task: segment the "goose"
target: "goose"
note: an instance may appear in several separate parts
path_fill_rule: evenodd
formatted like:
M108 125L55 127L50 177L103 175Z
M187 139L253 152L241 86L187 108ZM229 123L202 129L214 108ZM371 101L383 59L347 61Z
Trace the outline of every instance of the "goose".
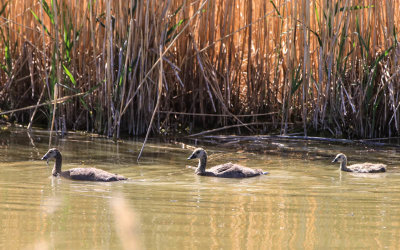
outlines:
M381 164L365 163L354 164L349 166L347 166L347 158L345 154L341 153L339 153L332 162L337 162L341 163L339 168L343 171L349 172L364 173L371 173L386 172L386 166L385 164Z
M264 172L260 169L254 169L231 163L231 162L218 165L206 170L207 156L206 151L202 148L196 148L193 152L188 158L188 160L199 158L199 164L195 171L196 175L207 176L226 178L243 178L257 176L261 175L268 174L268 172Z
M128 179L120 175L113 174L100 169L94 168L73 168L65 171L61 171L62 161L62 157L60 152L57 148L53 148L48 150L48 151L40 160L48 160L55 157L55 163L54 167L52 171L52 175L56 177L59 176L69 179L78 180L96 181L107 182L124 180Z

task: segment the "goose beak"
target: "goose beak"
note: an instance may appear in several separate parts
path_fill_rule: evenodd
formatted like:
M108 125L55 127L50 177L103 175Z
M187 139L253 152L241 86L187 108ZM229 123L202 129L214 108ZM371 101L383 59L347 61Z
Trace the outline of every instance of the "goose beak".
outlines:
M49 158L48 153L47 153L40 159L43 160L48 160Z
M337 162L337 158L336 158L331 162L333 163Z
M49 165L49 160L47 156L47 154L45 155L40 159L42 160L46 160L47 165Z
M193 154L186 159L189 160L196 158L195 157L195 155Z

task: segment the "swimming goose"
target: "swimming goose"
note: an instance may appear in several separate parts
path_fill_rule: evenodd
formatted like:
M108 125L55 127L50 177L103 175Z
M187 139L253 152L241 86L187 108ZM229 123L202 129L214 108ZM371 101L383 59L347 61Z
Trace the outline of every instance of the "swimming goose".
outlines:
M201 148L197 148L188 158L188 160L198 158L199 160L199 164L195 172L197 175L218 177L225 178L240 178L251 177L266 174L269 172L264 172L260 169L253 169L239 165L231 163L231 162L220 165L215 166L207 170L206 171L207 154L205 150Z
M332 162L337 162L341 163L340 168L343 171L349 172L366 173L371 173L386 172L386 166L387 165L383 164L363 163L350 165L351 166L347 166L347 158L345 154L339 153Z
M48 160L55 157L55 164L51 174L54 176L60 176L65 178L77 180L98 181L107 182L124 180L128 179L125 177L107 172L103 170L95 168L75 168L64 171L61 171L62 161L62 157L60 151L55 148L51 148L40 160Z

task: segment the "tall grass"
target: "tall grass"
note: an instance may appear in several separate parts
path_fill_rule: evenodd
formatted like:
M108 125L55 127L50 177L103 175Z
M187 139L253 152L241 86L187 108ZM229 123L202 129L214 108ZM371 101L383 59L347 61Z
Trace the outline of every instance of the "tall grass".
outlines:
M169 1L150 0L110 1L44 0L35 2L24 0L8 1L0 0L0 103L3 111L48 102L47 106L12 113L8 118L28 123L46 122L57 130L81 129L118 137L122 131L135 135L145 134L158 101L158 111L151 126L154 133L181 130L190 131L239 124L272 124L267 127L285 134L300 129L306 135L312 132L326 132L334 136L371 138L399 135L400 78L398 33L400 22L399 1L314 0L290 1L239 1L235 0ZM164 64L161 75L159 69L160 58ZM254 127L246 126L248 131L255 132Z

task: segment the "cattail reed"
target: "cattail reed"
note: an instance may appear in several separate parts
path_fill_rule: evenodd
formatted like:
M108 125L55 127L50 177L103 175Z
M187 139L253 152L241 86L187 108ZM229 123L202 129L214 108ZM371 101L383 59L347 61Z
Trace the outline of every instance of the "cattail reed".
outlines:
M373 138L400 135L400 85L399 62L400 50L398 42L400 23L400 2L392 0L382 2L345 0L259 1L210 0L194 1L148 1L140 0L118 1L33 1L0 1L0 111L11 111L29 106L29 109L8 113L3 118L29 124L47 124L49 130L81 129L117 137L122 133L136 135L145 134L149 126L152 133L184 131L190 132L227 126L235 126L234 132L257 133L262 126L253 124L268 124L268 132L286 133L301 132L305 135L320 132L334 137ZM158 71L161 60L163 64L162 73Z

